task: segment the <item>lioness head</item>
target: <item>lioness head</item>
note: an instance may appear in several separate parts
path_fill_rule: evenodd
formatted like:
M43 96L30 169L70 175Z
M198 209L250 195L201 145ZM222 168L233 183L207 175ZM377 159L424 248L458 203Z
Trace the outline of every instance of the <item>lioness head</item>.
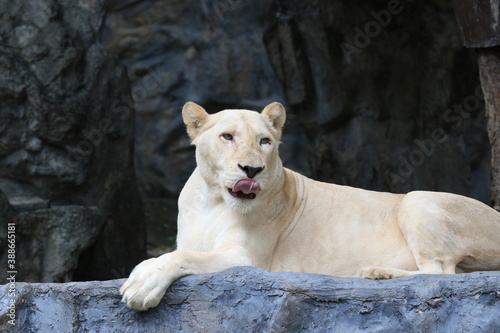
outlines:
M284 107L279 103L273 103L267 106L261 113L247 110L226 110L210 115L200 106L189 101L183 108L182 115L189 135L196 148L196 156L197 166L211 193L216 197L225 201L234 207L247 207L253 205L261 200L281 172L282 165L278 155L278 146L286 116Z

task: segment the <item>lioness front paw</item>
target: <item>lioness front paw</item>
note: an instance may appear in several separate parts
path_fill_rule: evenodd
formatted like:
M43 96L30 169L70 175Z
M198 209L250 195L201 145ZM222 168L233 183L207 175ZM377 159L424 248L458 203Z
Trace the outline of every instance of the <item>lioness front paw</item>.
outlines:
M120 289L120 293L123 295L122 300L127 306L136 310L143 311L158 305L164 295L166 290L169 285L168 276L168 272L164 271L158 258L153 258L144 261L136 266L125 283Z

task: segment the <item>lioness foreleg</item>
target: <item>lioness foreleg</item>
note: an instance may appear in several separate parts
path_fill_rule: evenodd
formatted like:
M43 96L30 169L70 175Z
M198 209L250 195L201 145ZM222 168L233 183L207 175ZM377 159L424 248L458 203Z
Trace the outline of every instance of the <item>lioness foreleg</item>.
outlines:
M144 261L135 267L130 276L120 290L120 292L123 296L122 300L130 307L137 310L145 310L157 306L160 302L166 290L174 281L183 276L193 274L199 274L215 272L236 266L246 266L251 265L251 261L246 257L244 250L237 248L232 248L227 250L218 252L201 252L180 250L165 254L157 258L152 258Z

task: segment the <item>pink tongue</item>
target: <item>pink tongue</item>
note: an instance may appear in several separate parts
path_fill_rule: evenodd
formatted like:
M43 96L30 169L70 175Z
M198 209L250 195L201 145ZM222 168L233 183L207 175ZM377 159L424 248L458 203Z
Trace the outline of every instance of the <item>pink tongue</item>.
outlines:
M235 192L241 191L245 194L248 194L253 193L257 195L260 191L260 183L254 180L246 178L244 178L235 182L233 185L232 191Z

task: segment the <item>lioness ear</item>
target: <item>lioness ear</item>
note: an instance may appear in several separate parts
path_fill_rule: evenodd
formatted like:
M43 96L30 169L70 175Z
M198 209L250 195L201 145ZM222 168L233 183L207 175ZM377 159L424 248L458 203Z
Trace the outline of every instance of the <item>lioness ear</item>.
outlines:
M184 106L182 110L182 115L184 123L187 127L188 134L193 141L199 133L201 128L208 118L208 114L202 107L195 103L191 102L187 102Z
M262 112L262 114L268 117L271 121L278 134L278 140L281 136L281 131L286 119L286 113L285 109L282 104L277 102L274 102L266 106Z

